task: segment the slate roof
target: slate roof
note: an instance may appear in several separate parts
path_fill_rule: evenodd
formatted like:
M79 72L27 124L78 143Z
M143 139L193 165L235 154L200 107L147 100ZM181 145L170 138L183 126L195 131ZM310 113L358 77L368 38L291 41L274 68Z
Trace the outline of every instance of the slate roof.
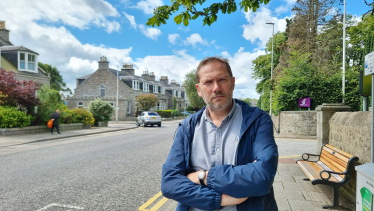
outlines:
M1 48L1 52L4 52L2 53L6 52L21 51L26 51L34 54L39 55L39 54L23 46L2 46Z
M5 46L13 46L13 45L10 41L6 41L0 37L0 47Z
M93 74L89 74L78 78L75 79L87 79Z

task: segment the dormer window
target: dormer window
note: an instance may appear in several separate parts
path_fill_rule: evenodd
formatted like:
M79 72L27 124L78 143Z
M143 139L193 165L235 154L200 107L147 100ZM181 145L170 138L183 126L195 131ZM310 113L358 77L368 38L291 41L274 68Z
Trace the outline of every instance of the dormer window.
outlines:
M135 90L139 90L139 81L137 80L133 80L132 84L132 88Z
M154 85L153 88L153 93L157 94L158 92L158 86Z
M149 84L144 82L143 85L143 91L145 92L149 92Z
M163 87L161 87L161 94L165 95L165 88Z
M18 52L18 68L20 71L24 71L37 72L37 55L31 53L25 52Z
M177 92L176 90L172 90L173 94L173 97L176 97L177 95L176 91Z
M178 91L178 97L181 98L181 91Z

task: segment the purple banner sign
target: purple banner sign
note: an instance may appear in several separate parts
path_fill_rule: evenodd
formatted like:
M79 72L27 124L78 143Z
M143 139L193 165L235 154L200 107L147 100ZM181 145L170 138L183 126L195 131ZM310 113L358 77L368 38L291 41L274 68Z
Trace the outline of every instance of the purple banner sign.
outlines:
M302 98L298 99L298 106L301 107L310 107L310 103L311 101L310 97L304 97L306 98Z

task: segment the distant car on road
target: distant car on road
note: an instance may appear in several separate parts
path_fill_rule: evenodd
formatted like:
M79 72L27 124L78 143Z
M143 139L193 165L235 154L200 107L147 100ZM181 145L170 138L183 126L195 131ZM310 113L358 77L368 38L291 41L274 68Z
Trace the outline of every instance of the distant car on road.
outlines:
M186 111L182 111L184 112L181 112L181 114L190 115L192 114Z
M148 125L152 125L150 126L157 125L159 126L157 127L161 127L161 121L162 123L161 116L156 112L148 111L144 111L137 117L136 124L138 126L146 127Z

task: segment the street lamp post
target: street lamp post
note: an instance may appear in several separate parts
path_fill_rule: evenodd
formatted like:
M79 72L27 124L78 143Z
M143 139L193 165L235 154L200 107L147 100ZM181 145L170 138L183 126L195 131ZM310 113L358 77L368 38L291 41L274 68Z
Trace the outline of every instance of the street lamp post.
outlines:
M116 123L118 123L118 109L119 111L118 102L118 96L119 98L118 89L119 75L118 66L117 69L117 75L116 73L117 79L117 86L116 101L116 109L115 107L116 111Z
M274 23L265 23L267 24L271 24L273 26L272 41L272 51L271 66L271 80L270 95L270 116L271 116L272 100L272 84L273 76L272 78L273 72L273 56L274 50L273 52L274 38Z

